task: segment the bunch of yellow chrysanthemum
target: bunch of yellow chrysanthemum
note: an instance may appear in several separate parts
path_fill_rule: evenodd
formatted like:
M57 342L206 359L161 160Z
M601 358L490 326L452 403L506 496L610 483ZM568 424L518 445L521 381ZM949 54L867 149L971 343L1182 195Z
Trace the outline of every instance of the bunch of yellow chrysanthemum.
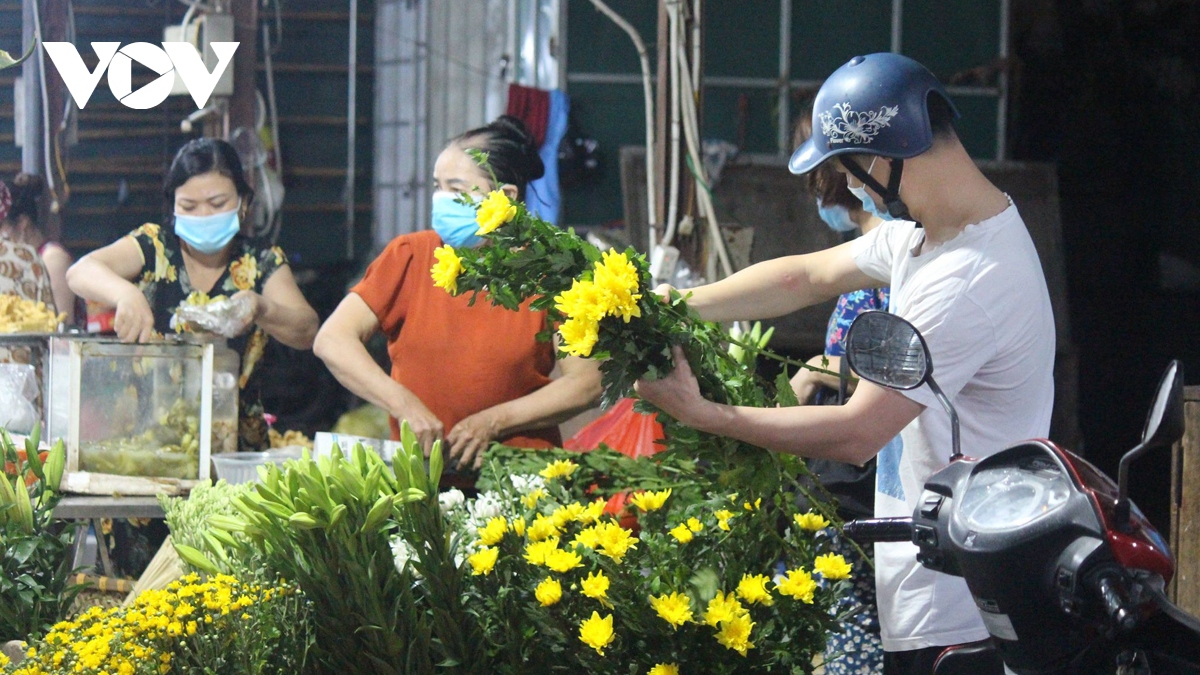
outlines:
M229 643L232 636L259 624L258 608L296 594L298 590L287 584L267 586L243 584L232 577L221 575L206 580L190 575L164 589L142 592L130 607L105 609L92 607L73 619L55 624L42 640L30 648L21 664L9 664L2 672L14 675L36 675L44 673L81 673L85 675L163 675L172 671L190 649L189 640L215 638L218 642Z
M602 254L601 260L596 262L590 278L575 279L571 288L555 296L555 308L566 316L566 321L560 326L559 333L562 340L561 350L569 354L586 357L590 355L599 337L600 320L606 317L619 317L627 324L631 318L642 316L638 301L642 298L640 276L637 268L624 252L609 251Z

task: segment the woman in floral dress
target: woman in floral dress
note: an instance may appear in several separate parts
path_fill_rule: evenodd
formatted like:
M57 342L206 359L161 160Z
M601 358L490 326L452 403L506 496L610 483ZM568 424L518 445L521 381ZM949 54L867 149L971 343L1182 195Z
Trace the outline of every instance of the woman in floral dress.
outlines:
M148 222L119 240L84 257L69 270L68 279L73 291L86 299L116 307L114 327L122 342L144 342L157 335L187 330L186 324L175 321L176 311L182 303L225 295L250 308L245 324L229 346L242 354L240 446L242 450L264 449L268 442L254 373L269 337L295 349L310 349L319 325L317 314L301 294L281 249L247 237L241 220L249 211L254 192L246 181L238 155L231 145L219 139L202 138L189 142L179 150L167 174L163 191L175 214L170 228Z
M78 296L116 308L114 327L122 342L145 342L164 334L185 331L188 325L174 320L180 304L226 295L249 308L239 334L228 344L241 354L242 363L239 426L239 449L260 450L269 445L255 369L270 337L296 349L310 349L319 325L317 314L301 294L281 249L247 237L241 219L249 212L254 192L246 180L236 150L223 140L203 138L185 144L174 158L164 184L164 195L174 214L169 228L148 222L121 239L82 258L68 270L68 284ZM105 524L103 535L109 540L114 562L122 575L139 577L167 534L162 521L118 521Z

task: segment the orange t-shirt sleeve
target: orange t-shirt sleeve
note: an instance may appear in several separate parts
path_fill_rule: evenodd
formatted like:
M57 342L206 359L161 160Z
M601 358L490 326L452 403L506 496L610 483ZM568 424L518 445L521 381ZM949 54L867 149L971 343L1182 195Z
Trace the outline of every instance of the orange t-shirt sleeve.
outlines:
M364 278L350 290L361 297L376 315L382 332L392 341L396 338L407 314L411 290L406 283L410 275L421 272L413 269L414 250L410 243L400 236L388 245L385 249L368 268Z

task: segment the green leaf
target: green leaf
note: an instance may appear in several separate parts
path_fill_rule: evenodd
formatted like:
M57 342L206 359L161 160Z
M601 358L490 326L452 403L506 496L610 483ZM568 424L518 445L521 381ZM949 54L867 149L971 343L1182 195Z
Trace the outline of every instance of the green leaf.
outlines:
M0 50L0 70L15 66L20 64L30 57L37 45L37 41L35 37L26 53L18 59L14 59L7 51Z

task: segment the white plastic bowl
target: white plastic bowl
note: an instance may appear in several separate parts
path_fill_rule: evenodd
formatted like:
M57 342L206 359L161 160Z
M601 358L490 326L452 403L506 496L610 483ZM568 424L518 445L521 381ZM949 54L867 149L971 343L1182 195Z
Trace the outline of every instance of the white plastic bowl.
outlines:
M257 467L271 462L281 465L285 462L292 459L297 459L302 455L299 448L288 447L261 452L248 452L220 453L210 456L215 472L215 478L224 480L230 484L240 484L258 481Z

